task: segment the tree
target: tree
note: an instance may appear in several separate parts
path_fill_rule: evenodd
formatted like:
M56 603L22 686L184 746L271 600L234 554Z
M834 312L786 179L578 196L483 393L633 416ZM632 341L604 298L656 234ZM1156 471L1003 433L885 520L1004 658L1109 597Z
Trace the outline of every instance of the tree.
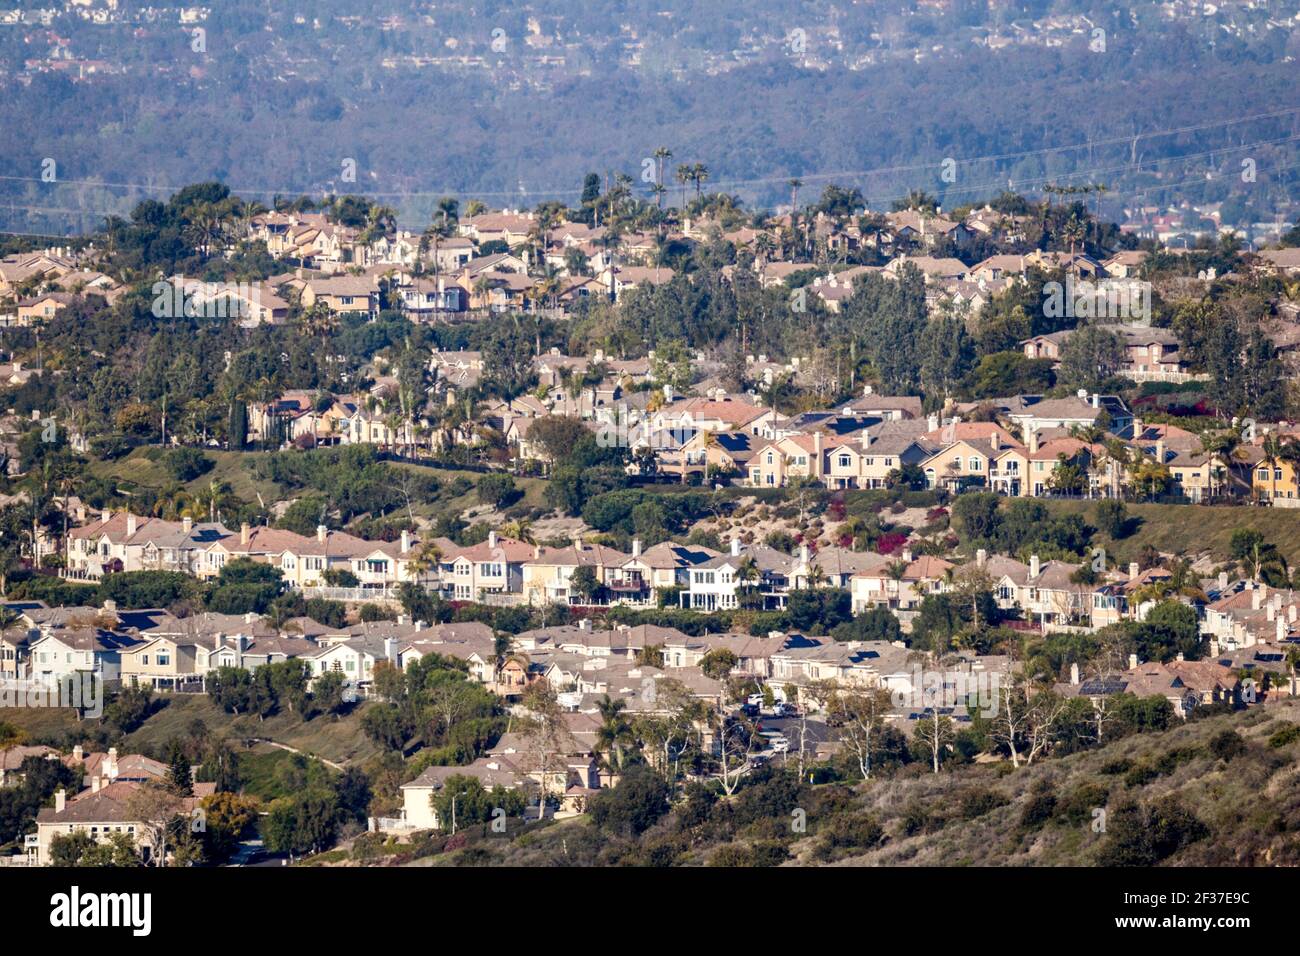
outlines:
M655 824L668 810L669 787L664 779L644 764L628 768L614 788L601 790L589 801L588 810L594 823L607 831L637 836Z
M700 667L705 676L718 681L724 681L738 664L739 660L735 653L725 648L714 648L706 653L700 661Z
M257 818L257 802L250 798L227 792L219 792L203 799L200 804L204 814L203 838L209 861L220 862L229 858L238 843L251 829Z
M501 816L497 811L502 811L505 817L521 816L526 806L523 797L518 791L497 787L487 791L476 777L454 774L446 779L441 787L431 795L430 802L442 830L454 833L461 827L486 824Z
M477 495L480 501L495 508L502 508L514 500L518 494L514 480L509 474L493 473L484 476L479 479L476 488Z
M167 777L167 786L169 791L176 796L185 797L193 795L193 784L191 763L188 755L178 741L173 740L170 746L170 753Z
M951 719L942 715L936 710L930 709L916 723L913 734L914 746L928 757L931 763L933 773L938 774L943 761L947 759L947 755L955 738L955 734Z
M1027 665L1008 679L1001 680L997 689L998 709L993 725L993 737L1006 746L1011 756L1013 767L1018 768L1022 761L1031 765L1035 759L1050 750L1056 725L1065 712L1066 702L1036 679L1036 675L1027 674Z
M1123 341L1117 334L1097 325L1085 325L1080 327L1070 336L1062 347L1060 364L1057 370L1057 378L1060 383L1074 387L1094 390L1100 387L1120 369L1126 357L1126 352Z
M877 751L885 723L885 717L893 710L890 692L880 688L865 689L845 688L832 684L825 693L828 722L833 726L842 745L856 759L863 781L871 778L873 757Z
M604 589L592 567L588 565L581 565L572 573L569 583L570 592L584 604L598 603L598 600Z
M538 819L544 819L550 788L550 777L556 773L558 759L574 747L572 736L566 726L553 688L547 682L537 682L527 686L521 703L529 716L522 732L525 740L531 749L535 750L538 760L537 765L540 777Z

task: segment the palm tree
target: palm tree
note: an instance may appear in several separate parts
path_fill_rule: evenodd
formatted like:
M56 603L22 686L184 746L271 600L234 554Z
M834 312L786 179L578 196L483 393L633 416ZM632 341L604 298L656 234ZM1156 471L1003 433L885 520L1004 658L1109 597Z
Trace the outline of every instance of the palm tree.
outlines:
M1107 464L1107 471L1110 478L1110 493L1112 498L1119 498L1121 490L1120 480L1123 473L1129 468L1132 463L1133 450L1119 438L1110 438L1103 441L1102 446Z
M1277 494L1277 467L1283 458L1284 444L1275 433L1270 433L1264 437L1261 447L1262 458L1260 463L1267 467L1270 481L1270 491L1269 498L1270 502L1275 501Z
M1210 482L1210 495L1214 497L1216 470L1213 466L1217 461L1225 481L1230 480L1230 471L1234 464L1244 458L1240 435L1235 429L1225 429L1201 437L1202 451L1209 456L1211 466L1209 470Z
M895 603L899 603L901 598L901 583L909 566L908 562L901 560L897 560L890 563L886 568L886 572L889 577L894 583L894 597Z
M666 161L672 158L673 154L670 148L661 146L654 151L653 156L656 161L657 170L656 186L665 187L664 178L664 169ZM663 194L661 191L658 195L660 208L662 208Z
M596 733L596 751L601 754L601 763L611 773L620 772L626 764L629 752L635 741L631 725L624 714L627 705L623 699L613 699L606 693L597 703L598 711L602 722Z
M675 174L675 179L682 187L682 201L681 205L684 210L687 202L686 184L691 181L693 167L686 164L680 164L676 167Z
M526 518L519 518L507 523L502 527L501 532L505 537L529 544L536 543L532 530L532 522Z
M710 171L706 164L697 163L692 166L692 173L691 178L695 185L696 195L698 200L701 195L702 184L709 179Z

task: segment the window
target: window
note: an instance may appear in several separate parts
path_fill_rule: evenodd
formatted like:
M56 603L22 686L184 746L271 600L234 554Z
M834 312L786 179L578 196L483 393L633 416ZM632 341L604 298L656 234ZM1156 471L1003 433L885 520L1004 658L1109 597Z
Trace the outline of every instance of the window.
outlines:
M847 455L840 455L838 458L838 465L842 468L848 468L851 464L851 458Z

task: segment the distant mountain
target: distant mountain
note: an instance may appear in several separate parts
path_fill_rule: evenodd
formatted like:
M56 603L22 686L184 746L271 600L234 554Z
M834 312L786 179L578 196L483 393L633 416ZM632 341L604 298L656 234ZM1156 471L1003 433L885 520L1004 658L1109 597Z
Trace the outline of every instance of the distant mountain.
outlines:
M364 192L400 209L405 224L421 225L439 194L456 193L500 206L576 197L584 172L626 173L648 193L659 146L673 151L664 164L668 201L682 194L672 174L679 163L704 163L713 188L768 206L788 200L792 176L814 193L830 182L857 185L874 206L921 187L953 206L1012 188L1032 194L1046 184L1106 182L1112 219L1135 197L1156 205L1226 201L1242 221L1269 219L1295 196L1300 89L1294 81L1300 34L1300 3L1219 4L1211 17L1192 4L989 3L955 0L934 3L657 0L650 5L604 0L538 0L520 5L490 0L466 6L377 0L358 16L354 3L235 0L210 9L72 6L48 12L29 4L0 29L0 230L61 233L84 230L146 198L163 198L186 182L219 177L242 195L269 200L276 194Z

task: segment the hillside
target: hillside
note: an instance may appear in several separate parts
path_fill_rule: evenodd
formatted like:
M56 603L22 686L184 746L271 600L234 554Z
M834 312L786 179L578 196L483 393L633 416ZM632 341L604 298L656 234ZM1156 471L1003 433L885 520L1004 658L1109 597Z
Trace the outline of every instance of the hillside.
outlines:
M1300 862L1300 798L1295 787L1300 771L1300 703L1287 704L1193 721L1163 732L1127 737L1097 749L1012 770L1008 762L968 764L933 775L918 763L868 784L804 786L774 773L711 805L694 797L636 837L596 825L592 815L554 824L510 839L470 833L455 850L423 856L411 865L589 865L593 864L722 865L1094 866L1098 865L1231 866L1294 865ZM798 811L803 811L806 833L794 832Z
M1261 532L1269 543L1273 543L1293 567L1300 561L1300 509L1239 507L1214 507L1174 504L1131 504L1126 505L1130 518L1139 519L1132 533L1118 541L1101 534L1094 541L1094 546L1106 548L1109 562L1122 566L1136 559L1143 548L1149 545L1164 553L1193 557L1207 551L1216 562L1229 560L1229 544L1233 531L1239 528L1249 528ZM1041 499L1053 514L1079 514L1089 520L1097 502L1088 500Z
M271 741L337 764L363 763L380 752L361 730L361 719L367 705L362 703L338 719L325 715L304 722L295 715L283 713L261 720L255 717L227 714L205 695L168 695L157 698L163 705L118 745L121 751L163 755L170 740L186 738L194 721L201 720L213 738L227 737L235 741ZM98 721L77 722L71 709L20 709L6 711L5 720L25 733L29 741L72 745L78 732L93 734L101 727Z

